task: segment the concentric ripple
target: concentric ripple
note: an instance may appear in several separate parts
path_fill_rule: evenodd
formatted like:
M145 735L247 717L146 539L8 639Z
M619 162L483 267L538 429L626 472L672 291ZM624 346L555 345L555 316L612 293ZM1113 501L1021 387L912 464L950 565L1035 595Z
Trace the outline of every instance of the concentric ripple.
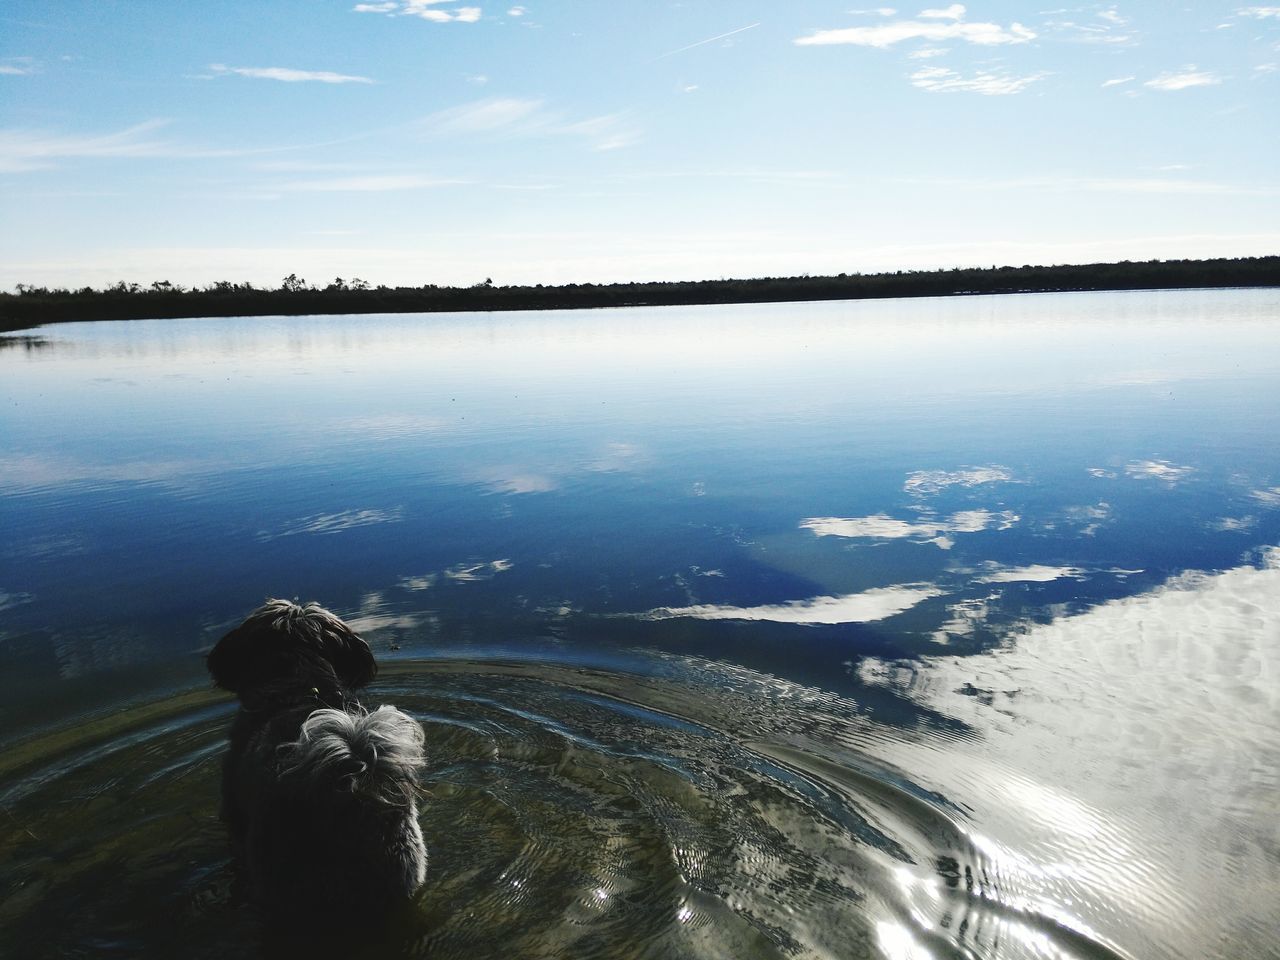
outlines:
M1071 913L1025 883L1017 855L970 833L964 810L875 759L873 744L887 735L846 701L737 668L681 663L679 678L546 664L435 661L390 663L367 699L397 703L424 722L431 756L421 820L432 853L428 881L407 915L351 944L310 944L304 931L272 929L244 903L216 809L217 763L232 706L211 693L195 693L116 715L108 721L27 744L4 763L3 880L8 892L0 909L0 954L27 957L119 957L287 955L300 948L349 956L460 957L1065 957L1121 955Z

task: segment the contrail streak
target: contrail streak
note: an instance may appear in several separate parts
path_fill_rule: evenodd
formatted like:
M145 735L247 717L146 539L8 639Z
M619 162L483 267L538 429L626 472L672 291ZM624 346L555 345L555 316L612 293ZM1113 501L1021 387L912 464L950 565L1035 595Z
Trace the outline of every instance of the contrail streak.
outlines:
M761 22L756 22L749 25L742 27L736 29L665 53L655 58L655 61L710 43L720 40L759 26Z

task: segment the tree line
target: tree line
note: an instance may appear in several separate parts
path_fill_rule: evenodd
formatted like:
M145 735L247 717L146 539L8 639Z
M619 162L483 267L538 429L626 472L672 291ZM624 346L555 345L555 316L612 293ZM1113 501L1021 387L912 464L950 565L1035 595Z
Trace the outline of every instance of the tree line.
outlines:
M810 276L663 282L498 286L490 278L471 286L375 286L359 278L340 278L318 286L290 273L275 289L225 281L189 288L163 280L144 285L122 281L104 288L50 288L19 284L14 292L0 292L0 329L19 329L43 323L79 320L188 317L558 309L631 306L921 297L1038 292L1211 287L1280 287L1280 256L1229 259L1128 261L1077 265L965 268Z

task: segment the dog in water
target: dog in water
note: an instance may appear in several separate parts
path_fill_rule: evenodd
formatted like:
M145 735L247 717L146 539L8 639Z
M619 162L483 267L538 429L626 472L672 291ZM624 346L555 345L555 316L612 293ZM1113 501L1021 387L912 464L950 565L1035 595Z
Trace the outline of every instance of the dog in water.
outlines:
M424 882L427 856L417 817L417 778L424 761L422 728L415 720L390 705L367 711L353 693L373 679L377 668L370 646L338 617L318 605L271 599L221 639L206 658L215 685L236 694L240 701L223 767L222 812L255 899L274 912L304 912L334 920L363 918L407 901Z

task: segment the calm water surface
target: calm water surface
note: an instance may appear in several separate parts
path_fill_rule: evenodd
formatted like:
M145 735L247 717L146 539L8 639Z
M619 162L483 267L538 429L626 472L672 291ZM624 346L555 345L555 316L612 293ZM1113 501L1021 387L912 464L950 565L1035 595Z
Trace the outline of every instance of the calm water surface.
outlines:
M429 881L407 916L338 951L345 957L1277 957L1280 940L1280 291L1185 291L519 314L226 319L56 325L0 341L0 924L0 955L19 957L288 956L294 932L266 932L241 895L215 805L218 758L233 705L207 688L201 654L267 595L319 600L356 624L385 665L367 700L395 702L424 722L431 758L422 822L432 856Z

